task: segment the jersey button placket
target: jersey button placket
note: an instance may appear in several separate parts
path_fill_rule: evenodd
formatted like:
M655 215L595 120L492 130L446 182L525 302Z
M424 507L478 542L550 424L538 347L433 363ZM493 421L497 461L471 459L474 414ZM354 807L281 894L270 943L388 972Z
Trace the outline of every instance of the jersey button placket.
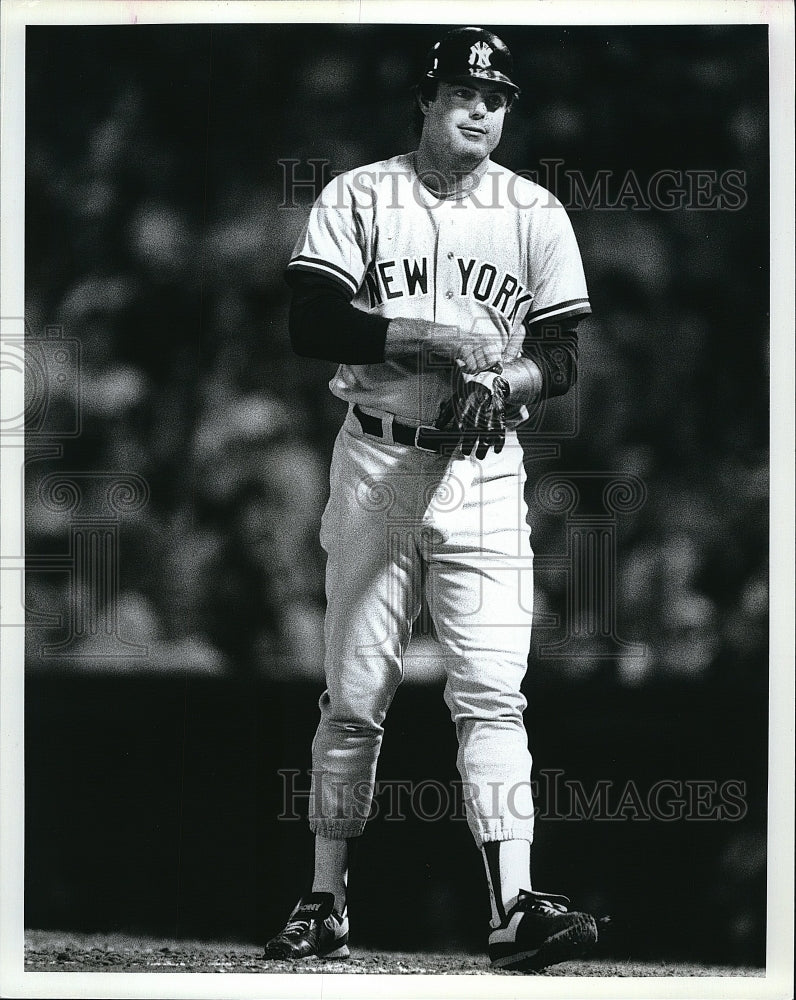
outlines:
M452 262L455 260L455 253L453 249L448 249L446 256L451 263L448 272L448 279L450 283L444 293L445 299L449 301L455 296L454 288L457 278L457 274L456 269ZM449 207L449 212L446 226L448 234L451 239L455 239L458 229L459 229L455 203L451 203Z
M455 257L454 251L452 249L447 251L447 259L452 262ZM453 296L453 292L450 287L446 290L445 295L446 299L450 300ZM452 281L454 280L454 270L452 264L450 268L449 280Z
M438 207L442 215L439 234L441 244L438 249L438 258L440 262L439 273L441 279L439 293L442 300L447 303L453 299L455 293L454 289L456 282L455 251L450 247L456 233L456 222L452 210L452 203L446 202ZM446 316L446 321L452 321L453 315L445 308L442 313Z

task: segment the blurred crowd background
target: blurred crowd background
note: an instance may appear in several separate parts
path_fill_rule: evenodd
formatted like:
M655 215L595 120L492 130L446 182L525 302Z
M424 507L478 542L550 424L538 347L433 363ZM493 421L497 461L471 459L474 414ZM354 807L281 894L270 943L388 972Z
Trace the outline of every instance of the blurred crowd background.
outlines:
M116 662L114 668L320 674L324 589L317 526L327 491L326 466L342 409L325 388L334 366L293 357L286 332L287 289L282 274L313 197L311 184L284 193L284 177L306 181L343 170L413 147L411 91L434 27L274 26L29 28L27 64L26 320L34 336L53 323L79 342L82 432L51 469L128 471L140 474L152 489L148 505L120 523L120 635L151 647L149 661ZM646 656L617 667L629 684L654 674L765 678L767 633L767 58L765 28L513 28L504 32L513 44L523 93L495 158L558 185L580 240L595 316L582 324L578 434L563 438L560 458L529 467L531 482L547 471L591 470L635 473L647 485L647 503L618 524L618 627L623 638L646 645ZM745 203L738 210L633 208L577 210L567 172L580 171L587 184L607 169L613 198L631 170L645 192L649 177L663 171L743 171ZM29 468L28 552L61 551L66 518L42 509L34 490L47 462ZM28 607L68 617L69 583L64 574L30 574ZM530 513L538 555L562 551L561 523L537 508ZM538 574L536 607L561 611L565 580ZM551 661L544 670L571 670L565 661ZM612 669L585 660L576 669Z
M60 615L60 627L28 629L29 668L99 674L186 673L241 680L321 679L324 564L316 533L327 494L327 464L343 407L326 390L334 366L293 357L287 335L287 290L282 273L319 185L285 191L286 176L311 181L414 147L412 87L438 30L433 26L317 25L181 25L165 27L28 27L26 61L26 322L32 339L55 327L79 345L79 402L72 383L49 385L47 405L53 422L79 408L81 433L61 441L61 455L27 462L27 553L43 559L68 549L69 518L41 501L41 479L50 472L134 472L149 485L149 502L119 520L118 632L126 640L148 646L147 656L83 658L79 641L65 658L41 656L42 645L62 638L70 617L70 580L65 572L29 572L26 601L31 615ZM565 521L534 502L534 483L547 472L630 473L644 482L646 502L617 519L617 634L644 649L637 657L582 656L573 661L539 657L539 643L559 641L567 594L564 574L539 571L535 589L540 616L532 671L547 684L605 683L635 689L670 684L761 695L767 684L768 416L768 72L766 26L494 27L512 47L523 97L511 114L495 158L516 171L537 171L572 212L595 314L581 325L581 374L575 397L550 406L548 442L564 427L555 459L528 459L534 551L550 555L566 549ZM671 210L632 202L582 210L571 198L571 172L590 181L609 170L612 193L632 173L642 188L661 170L708 173L708 188L733 171L744 195L725 206L687 203ZM417 678L438 676L421 664Z

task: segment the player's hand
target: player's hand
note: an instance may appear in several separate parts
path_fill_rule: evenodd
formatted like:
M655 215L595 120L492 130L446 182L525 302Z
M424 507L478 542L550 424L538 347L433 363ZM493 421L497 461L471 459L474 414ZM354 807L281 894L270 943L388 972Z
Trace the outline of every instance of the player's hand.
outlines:
M478 342L461 342L458 348L456 360L464 373L473 374L481 373L500 365L502 355L503 345L497 342L493 344L485 343L480 339Z
M493 370L470 377L460 370L453 396L442 406L436 426L448 430L456 430L460 435L460 446L463 454L470 456L475 448L475 457L480 460L486 456L491 446L497 455L503 450L506 436L506 403L510 394L509 383Z

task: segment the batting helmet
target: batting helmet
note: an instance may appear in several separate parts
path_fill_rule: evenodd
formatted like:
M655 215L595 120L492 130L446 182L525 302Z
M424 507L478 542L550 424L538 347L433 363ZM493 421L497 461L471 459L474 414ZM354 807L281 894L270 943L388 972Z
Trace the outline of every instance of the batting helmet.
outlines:
M488 30L478 27L464 27L453 29L437 41L428 54L424 78L449 81L473 79L503 84L515 98L520 92L520 88L510 79L513 72L513 60L507 45L497 36Z

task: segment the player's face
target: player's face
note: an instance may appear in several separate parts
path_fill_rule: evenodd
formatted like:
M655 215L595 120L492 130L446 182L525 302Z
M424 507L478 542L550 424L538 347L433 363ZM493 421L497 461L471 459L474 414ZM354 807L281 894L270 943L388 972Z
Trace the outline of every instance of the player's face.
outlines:
M436 98L427 107L424 129L424 138L449 156L467 161L480 161L489 155L500 142L507 105L507 95L504 88L487 83L451 83L439 81Z

